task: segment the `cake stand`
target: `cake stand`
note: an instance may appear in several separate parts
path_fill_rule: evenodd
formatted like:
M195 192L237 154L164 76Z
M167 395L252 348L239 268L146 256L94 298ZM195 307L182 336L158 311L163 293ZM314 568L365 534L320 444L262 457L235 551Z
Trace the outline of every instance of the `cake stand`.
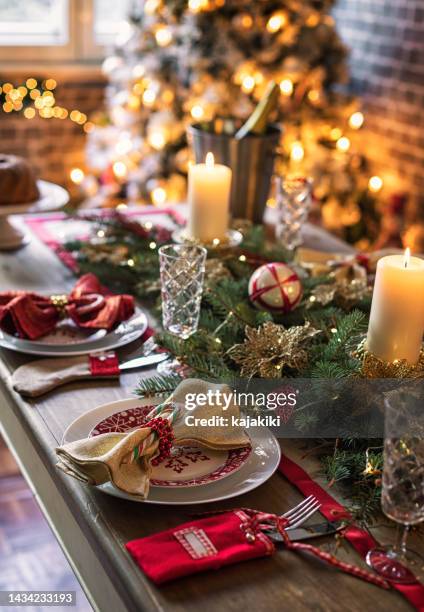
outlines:
M27 203L6 205L0 204L0 251L14 250L28 243L29 239L28 235L23 232L9 219L9 215L20 214L40 213L49 212L61 208L67 204L69 200L69 193L62 187L56 184L42 180L38 180L37 185L41 196L35 201Z

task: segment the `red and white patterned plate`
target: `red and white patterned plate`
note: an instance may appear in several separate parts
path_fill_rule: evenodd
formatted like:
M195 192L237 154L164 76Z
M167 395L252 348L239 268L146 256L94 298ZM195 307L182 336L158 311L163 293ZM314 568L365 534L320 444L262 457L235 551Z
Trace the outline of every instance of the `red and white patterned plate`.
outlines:
M226 500L239 496L255 489L268 480L276 470L281 460L281 452L279 443L271 431L267 427L250 426L248 432L252 449L248 458L238 470L232 472L228 477L213 481L204 486L174 487L161 487L155 486L150 488L148 498L141 503L175 506L201 504ZM81 415L70 423L63 435L62 444L68 443L87 438L98 425L112 415L129 411L135 408L146 407L159 404L163 399L159 397L141 399L137 398L123 399L100 405L90 410L81 405ZM122 492L110 483L97 486L98 490L113 496L140 503L141 499ZM121 421L119 416L118 427Z
M216 451L202 447L177 446L172 449L170 457L157 466L153 467L151 485L157 487L190 487L208 484L226 477L232 474L243 466L250 456L252 446L226 451ZM123 410L101 420L91 431L89 435L91 437L106 433L127 432L143 425L146 421L147 416L154 406L144 406Z

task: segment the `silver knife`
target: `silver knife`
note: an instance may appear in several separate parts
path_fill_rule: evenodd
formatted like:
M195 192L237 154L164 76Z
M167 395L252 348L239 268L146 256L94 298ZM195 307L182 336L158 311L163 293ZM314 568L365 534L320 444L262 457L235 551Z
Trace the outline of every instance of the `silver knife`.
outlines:
M141 368L146 366L155 364L166 360L169 356L169 352L159 352L144 356L138 357L119 364L119 370L123 371L131 369Z
M335 522L325 521L320 523L292 529L289 528L286 532L291 541L298 541L320 537L327 535L331 535L337 532L344 527L344 523L341 521L333 521ZM266 531L266 534L273 540L277 542L282 542L283 540L282 536L275 529L270 531Z

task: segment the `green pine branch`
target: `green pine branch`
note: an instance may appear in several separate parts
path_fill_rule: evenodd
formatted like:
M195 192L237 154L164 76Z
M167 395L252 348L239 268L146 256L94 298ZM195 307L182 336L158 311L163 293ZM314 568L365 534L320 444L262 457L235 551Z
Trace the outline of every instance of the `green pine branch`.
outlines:
M149 378L143 379L140 380L136 389L135 392L138 397L143 398L159 395L163 395L172 393L181 381L183 379L177 374L172 374L170 375L156 375Z
M362 448L348 448L336 449L332 455L325 455L321 457L324 472L330 483L337 483L348 496L350 504L349 508L354 518L369 524L373 523L380 512L381 496L381 487L378 481L383 461L381 452L373 452L368 454L368 459L372 461L374 472L366 473L366 458L365 453L367 441L361 441ZM371 443L375 445L375 440Z

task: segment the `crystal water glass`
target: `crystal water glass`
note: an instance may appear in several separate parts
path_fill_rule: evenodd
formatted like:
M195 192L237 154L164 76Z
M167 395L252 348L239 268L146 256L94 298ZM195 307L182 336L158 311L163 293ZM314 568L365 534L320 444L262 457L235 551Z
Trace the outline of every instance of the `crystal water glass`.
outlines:
M166 330L182 339L188 339L197 329L199 320L206 258L207 252L205 248L196 245L181 244L162 246L159 250L163 325Z
M407 538L410 527L424 521L424 394L415 390L392 392L385 401L385 424L384 461L381 504L384 514L403 527L399 529L398 540L394 546L379 547L368 552L367 563L386 579L401 583L406 583L415 581L414 572L422 572L424 561L420 555L407 547Z
M277 176L275 180L276 184L276 198L278 214L278 220L276 226L276 235L282 246L289 251L293 251L302 244L301 230L308 217L312 201L312 182L303 177L295 176L282 177Z

